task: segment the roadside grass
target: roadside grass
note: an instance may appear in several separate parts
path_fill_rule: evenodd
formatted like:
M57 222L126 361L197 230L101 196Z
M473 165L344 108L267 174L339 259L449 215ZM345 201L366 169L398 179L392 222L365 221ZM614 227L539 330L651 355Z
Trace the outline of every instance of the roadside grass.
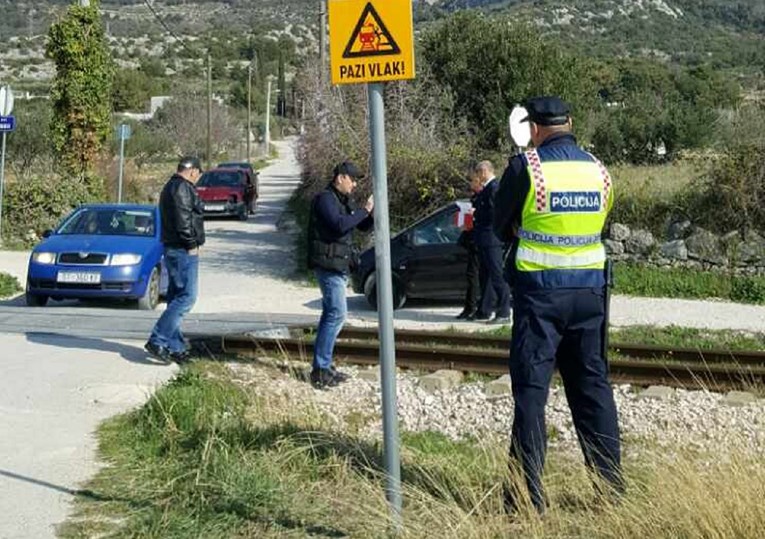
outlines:
M226 366L201 362L184 371L140 409L107 421L98 432L104 466L77 499L75 516L57 530L65 538L101 536L174 538L283 537L390 537L391 523L385 499L381 444L330 428L330 422L308 402L287 402L285 397L253 384L235 385ZM758 537L765 522L765 467L759 458L747 454L703 455L680 449L673 456L645 447L624 462L629 491L619 504L611 504L597 495L579 457L550 451L545 480L552 506L543 520L535 515L524 498L519 513L512 520L502 513L502 485L518 486L508 472L505 441L486 438L454 441L437 432L403 433L401 437L402 477L404 501L402 538L596 537L601 538L688 537Z
M9 297L14 294L22 290L22 288L16 277L5 273L0 272L0 298L4 298Z
M616 263L614 269L614 293L635 296L698 299L717 298L742 303L765 304L765 276L733 276L728 274L680 268L662 269L623 263Z
M709 350L750 351L765 350L765 333L757 333L733 330L710 330L675 326L659 327L645 325L622 327L611 327L609 334L610 343L650 345ZM481 334L510 338L512 326L503 326Z

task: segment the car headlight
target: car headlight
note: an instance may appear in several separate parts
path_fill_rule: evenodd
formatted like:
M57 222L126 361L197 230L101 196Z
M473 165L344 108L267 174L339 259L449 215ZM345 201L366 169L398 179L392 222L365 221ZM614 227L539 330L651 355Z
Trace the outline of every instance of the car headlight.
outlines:
M112 256L110 265L115 266L120 266L135 265L140 263L142 256L137 254L116 254Z
M42 264L50 265L51 264L55 264L56 258L56 254L51 252L34 252L32 255L32 260L37 263Z

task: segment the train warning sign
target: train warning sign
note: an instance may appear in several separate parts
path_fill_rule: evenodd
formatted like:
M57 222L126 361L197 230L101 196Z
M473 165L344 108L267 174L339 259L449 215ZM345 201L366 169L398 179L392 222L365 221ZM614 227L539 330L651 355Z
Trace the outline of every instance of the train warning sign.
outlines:
M332 78L333 84L365 83L412 79L415 75L412 10L411 0L329 0L330 49Z

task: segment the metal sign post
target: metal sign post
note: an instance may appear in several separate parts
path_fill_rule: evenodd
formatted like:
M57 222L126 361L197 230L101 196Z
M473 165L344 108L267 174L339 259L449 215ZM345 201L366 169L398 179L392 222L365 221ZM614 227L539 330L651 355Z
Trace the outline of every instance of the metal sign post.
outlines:
M4 178L7 132L15 130L15 118L9 115L13 112L14 96L10 86L0 87L0 130L2 133L2 139L0 153L0 243L2 243L2 216L4 189Z
M402 501L396 383L396 371L388 199L383 82L410 79L415 77L412 6L411 0L329 0L330 51L332 82L336 84L368 83L369 128L372 156L372 174L374 182L375 260L379 330L384 448L384 459L386 471L386 497L391 507L394 526L398 532L402 519Z
M122 202L124 167L124 157L125 141L131 137L131 127L127 124L120 124L118 127L118 139L120 143L119 171L118 178L118 203Z

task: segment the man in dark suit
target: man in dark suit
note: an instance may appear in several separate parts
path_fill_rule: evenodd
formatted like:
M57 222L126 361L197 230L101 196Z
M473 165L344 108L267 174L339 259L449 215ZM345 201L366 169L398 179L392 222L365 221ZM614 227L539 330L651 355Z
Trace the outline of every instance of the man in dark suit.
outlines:
M495 209L494 199L499 186L492 163L488 161L482 161L475 166L473 176L482 187L475 201L474 224L473 237L479 253L480 263L480 278L482 290L478 311L473 319L477 321L483 321L495 323L505 323L510 321L510 289L503 277L503 242L494 234L493 224Z
M473 320L477 313L482 288L479 277L480 267L480 263L478 249L475 244L472 218L476 200L480 191L480 186L476 177L473 177L472 170L469 178L471 194L470 204L471 204L469 220L466 219L466 224L465 228L458 238L458 244L465 248L468 254L468 262L466 272L466 277L467 285L463 311L455 318L460 319Z

